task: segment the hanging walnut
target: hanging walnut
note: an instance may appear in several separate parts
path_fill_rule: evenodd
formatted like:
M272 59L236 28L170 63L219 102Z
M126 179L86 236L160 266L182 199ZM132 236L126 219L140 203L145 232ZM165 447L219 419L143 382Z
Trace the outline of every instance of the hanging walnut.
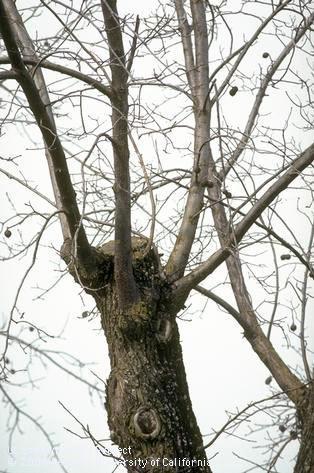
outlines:
M230 89L229 94L232 96L236 95L237 91L238 93L238 87L236 86L234 86Z

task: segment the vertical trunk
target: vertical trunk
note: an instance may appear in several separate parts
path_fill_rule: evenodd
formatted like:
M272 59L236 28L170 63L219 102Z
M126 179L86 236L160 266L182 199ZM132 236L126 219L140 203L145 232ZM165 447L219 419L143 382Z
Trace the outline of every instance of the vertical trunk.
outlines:
M312 381L303 406L301 414L302 428L300 449L298 453L297 462L293 473L314 473L314 381Z
M97 302L102 318L102 323L108 343L111 366L111 372L108 380L106 405L111 438L125 452L124 459L128 472L176 472L210 473L199 429L191 405L183 362L178 329L174 314L170 314L167 309L167 303L172 291L159 276L158 267L158 258L153 250L143 257L147 243L146 239L132 238L132 244L134 276L140 291L140 301L126 309L119 308L113 275L114 245L110 242L98 250L110 265L113 276L106 276L107 284L97 295Z

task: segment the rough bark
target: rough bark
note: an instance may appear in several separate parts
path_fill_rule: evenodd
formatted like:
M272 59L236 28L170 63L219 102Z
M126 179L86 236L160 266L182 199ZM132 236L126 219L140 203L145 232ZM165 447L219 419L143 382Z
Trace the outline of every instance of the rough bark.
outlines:
M206 457L201 435L192 409L183 361L176 315L168 310L171 293L171 288L160 272L160 263L156 251L152 249L144 256L147 246L147 240L143 238L132 238L133 270L136 282L140 292L140 301L122 310L118 302L117 291L114 276L114 261L115 243L110 242L95 250L98 263L97 276L91 281L84 281L85 287L90 286L90 293L94 296L101 315L102 324L108 344L111 367L111 371L107 384L106 408L112 441L125 451L124 460L128 472L172 472L211 473ZM66 261L69 250L63 247L63 256Z
M301 441L294 473L314 473L314 381L312 381L310 386L308 387L308 391L303 404L300 408L300 414L299 414L301 422Z

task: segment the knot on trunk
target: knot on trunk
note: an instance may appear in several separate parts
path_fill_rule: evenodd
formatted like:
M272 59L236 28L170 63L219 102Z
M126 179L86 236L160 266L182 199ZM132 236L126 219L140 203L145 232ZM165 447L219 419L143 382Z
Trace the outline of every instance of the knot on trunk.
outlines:
M172 333L172 325L171 321L167 318L162 317L164 318L159 319L157 323L157 334L156 334L158 341L162 343L166 343L171 339Z
M161 422L159 416L153 408L142 407L138 409L138 410L134 416L133 420L135 432L136 436L146 440L150 440L154 439L159 435L161 428Z

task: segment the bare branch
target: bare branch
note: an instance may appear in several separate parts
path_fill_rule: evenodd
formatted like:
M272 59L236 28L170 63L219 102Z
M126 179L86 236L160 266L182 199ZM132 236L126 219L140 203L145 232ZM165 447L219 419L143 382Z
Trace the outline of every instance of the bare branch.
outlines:
M251 227L253 223L262 213L272 201L296 179L302 172L304 170L314 162L314 144L312 144L293 161L292 162L287 172L280 177L259 199L239 224L235 227L235 233L236 241L239 242L247 231Z
M280 392L273 395L263 399L261 399L257 401L249 403L246 407L237 412L235 415L228 419L225 423L215 434L212 440L206 444L204 448L208 448L213 445L220 436L224 433L226 433L228 427L232 424L244 414L249 410L250 410L255 407L265 403L268 401L274 400L280 397L284 393Z
M174 247L170 256L166 267L166 271L170 278L177 279L183 275L188 261L195 236L204 197L204 188L203 183L214 170L214 163L209 145L210 119L210 114L207 97L209 88L208 77L208 40L205 8L203 2L192 0L191 5L195 43L195 65L193 77L193 87L191 91L194 107L195 130L194 139L194 160L193 171L189 191L179 232ZM189 57L191 46L185 31L183 35L183 41L184 47L189 49L185 53L187 56L186 61L192 61ZM176 4L179 20L182 15L182 3L178 1Z
M132 135L130 130L129 137L131 142L140 162L140 163L149 192L150 199L152 212L151 220L150 235L148 240L146 249L144 253L146 255L152 247L153 243L155 229L156 217L156 208L154 196L152 187L150 181L142 154L138 148L137 144Z
M42 85L39 89L26 67L22 59L12 27L14 20L11 16L11 11L16 7L11 0L4 0L0 5L0 28L8 53L13 68L18 74L18 80L24 92L37 123L41 131L48 153L51 158L49 167L58 208L67 216L63 226L64 237L74 239L80 220L80 215L67 165L64 151L57 133L51 110L47 109L43 100L43 96L45 96L45 86L42 80L42 76L38 78ZM90 249L85 232L82 226L77 236L78 260L86 267L91 263L92 259Z
M17 342L22 346L34 352L47 359L50 363L54 365L78 381L86 385L91 389L96 391L104 395L104 389L99 388L98 386L78 375L73 371L67 368L52 357L53 352L49 351L48 354L47 350L36 347L33 343L27 342L19 337L14 336L9 334L9 340ZM0 335L4 335L1 332ZM56 354L59 352L55 352Z
M302 26L297 29L295 36L287 45L272 64L261 83L246 124L245 129L239 142L228 162L220 172L219 175L220 180L225 179L237 160L238 160L245 148L249 140L257 117L259 113L260 107L264 100L267 88L271 82L274 75L284 60L296 46L311 26L314 20L314 13L306 19L302 21ZM217 96L220 94L217 91Z
M68 473L68 471L63 464L60 459L58 454L57 454L55 446L52 441L49 434L43 427L40 422L22 409L17 405L8 393L6 389L0 384L0 389L5 399L9 404L16 412L16 418L15 422L14 429L16 428L19 421L20 417L24 417L28 419L31 423L35 425L37 429L41 432L47 441L51 449L53 456L63 472Z
M52 218L60 213L58 209L48 217L45 222L43 226L36 239L36 240L31 263L25 272L22 278L15 295L13 304L11 309L7 326L5 333L6 333L6 338L4 348L1 356L0 357L0 362L4 359L7 351L9 342L10 330L11 326L14 321L13 317L21 291L24 285L26 279L30 273L34 266L36 262L39 245L41 239L48 224Z
M240 320L240 315L238 311L226 301L222 298L216 294L209 290L199 285L198 284L195 288L196 291L203 295L212 300L224 309L238 321Z
M288 5L292 0L286 0L278 4L278 5L272 12L264 21L261 25L254 33L250 39L245 45L243 49L237 51L241 51L238 57L235 62L232 66L226 77L221 85L218 89L216 94L211 100L212 105L221 94L229 83L240 64L249 50L260 34L274 17Z
M116 179L114 188L116 205L115 218L115 263L114 267L119 303L124 308L137 300L137 290L133 274L132 265L131 232L131 210L129 164L128 125L128 89L127 85L128 75L125 64L125 56L121 28L115 0L102 0L101 4L109 47L111 76L113 96L111 100L112 108L112 138L119 145L113 147L114 165Z
M292 162L288 171L279 178L259 199L238 225L234 229L232 234L229 239L229 244L213 253L209 258L193 271L176 282L176 288L175 293L181 304L186 299L191 289L201 282L219 266L223 263L232 252L232 247L235 242L239 242L254 223L272 201L297 178L304 169L312 164L314 160L314 145L311 145L298 157Z
M38 68L41 68L61 73L62 74L77 79L86 84L89 85L104 95L110 98L111 96L111 88L103 84L98 80L79 71L60 64L54 63L47 60L45 55L45 58L37 58L23 57L24 64L34 66L34 71L36 72ZM9 57L0 57L0 64L10 64L10 60ZM12 78L17 78L15 77L9 77ZM14 74L12 71L12 75ZM1 75L0 78L1 81Z
M136 20L134 34L130 52L129 55L126 68L127 68L127 70L130 74L132 67L134 58L137 46L138 34L140 22L140 19L138 15L137 14Z
M196 84L195 69L193 47L191 38L191 34L192 28L189 24L182 0L175 0L175 6L177 14L181 36L184 54L186 68L186 72L188 81L190 88L191 93L194 94Z
M6 80L15 79L16 81L17 77L17 75L14 70L10 70L6 71L0 71L0 83L5 81Z

